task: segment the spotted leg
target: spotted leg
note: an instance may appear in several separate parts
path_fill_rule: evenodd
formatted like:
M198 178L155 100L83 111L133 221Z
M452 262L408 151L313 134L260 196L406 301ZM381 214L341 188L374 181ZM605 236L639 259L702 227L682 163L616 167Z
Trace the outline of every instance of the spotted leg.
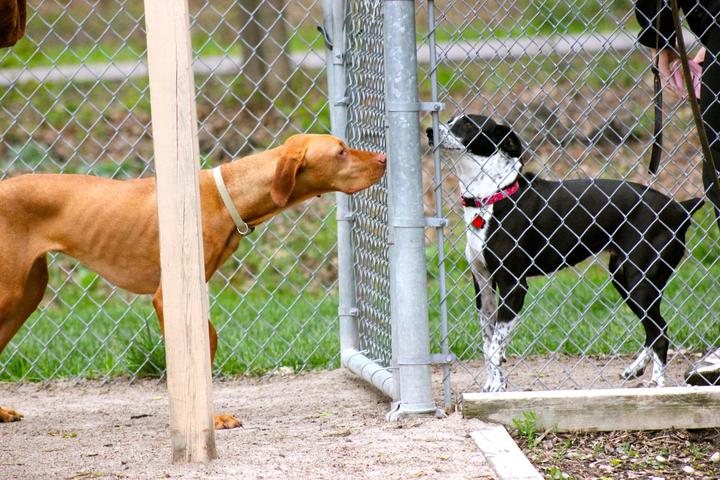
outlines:
M644 348L638 355L634 361L625 369L621 375L621 378L626 380L638 378L643 375L644 371L646 367L650 361L653 355L652 350L648 348Z
M500 303L497 312L497 318L486 357L486 369L489 375L482 391L489 392L496 392L505 391L507 387L507 380L501 369L501 364L505 357L505 350L510 340L511 334L517 322L527 291L527 284L524 278L516 282L506 281L510 279L499 278L497 283L500 297Z
M483 350L487 361L491 341L495 325L496 301L494 293L486 277L481 273L473 273L473 281L475 292L475 302L483 337Z

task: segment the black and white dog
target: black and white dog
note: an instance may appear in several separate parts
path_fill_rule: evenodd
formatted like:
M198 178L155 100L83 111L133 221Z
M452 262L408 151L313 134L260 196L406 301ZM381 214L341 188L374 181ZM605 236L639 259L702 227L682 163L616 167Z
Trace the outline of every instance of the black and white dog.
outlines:
M643 351L621 375L625 379L640 377L651 358L653 362L652 384L664 386L668 344L665 321L659 312L663 289L685 253L685 235L690 223L690 215L702 206L703 198L678 202L645 186L629 182L612 180L587 180L549 181L521 173L522 143L509 126L497 124L491 119L480 115L461 115L440 126L438 147L445 162L455 170L461 187L467 233L466 256L473 273L477 305L484 338L484 351L487 380L483 390L491 392L505 390L507 382L500 368L511 332L522 308L527 291L527 277L548 274L575 264L603 251L610 253L609 267L613 285L642 323L646 337ZM433 130L429 127L426 134L433 145Z

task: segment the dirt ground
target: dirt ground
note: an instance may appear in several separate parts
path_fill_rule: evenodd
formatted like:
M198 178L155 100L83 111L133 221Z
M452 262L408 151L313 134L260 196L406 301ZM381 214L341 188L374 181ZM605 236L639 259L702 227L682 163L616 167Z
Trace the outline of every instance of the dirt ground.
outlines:
M543 434L531 435L515 432L514 437L536 468L549 479L598 480L620 479L627 480L653 479L658 480L683 480L693 478L700 480L715 480L720 478L720 429L703 429L699 430L676 430L649 432L623 432Z
M0 479L45 479L124 478L139 479L180 478L184 479L207 478L279 479L290 478L327 479L363 478L374 479L493 479L482 455L468 435L476 426L473 420L463 420L457 412L444 419L418 418L390 424L383 419L388 407L387 400L346 371L336 370L299 375L241 379L214 382L215 407L220 411L236 414L244 423L244 428L217 432L216 437L220 459L207 465L179 466L170 464L168 405L165 384L152 380L143 380L130 385L122 378L107 384L89 381L59 381L42 384L0 384L0 405L14 407L26 416L21 422L0 425Z
M502 367L508 379L508 391L566 390L650 387L652 365L647 366L645 373L638 379L622 380L619 375L634 359L636 355L592 355L577 357L560 354L550 354L522 357L509 357ZM454 401L461 392L480 392L485 381L484 365L482 361L466 361L453 365L451 373L452 390L455 394ZM690 365L690 360L698 360L701 355L684 352L677 352L670 350L666 373L666 386L684 386L684 373ZM442 375L437 368L434 379Z
M392 424L384 421L388 400L343 369L302 374L215 380L214 389L216 411L233 413L245 423L242 429L216 432L220 459L205 466L180 466L170 464L167 392L164 383L148 379L129 384L124 377L105 384L94 381L59 381L22 384L0 383L0 405L15 407L26 416L22 422L0 425L0 479L82 478L180 479L213 478L273 479L278 478L351 479L489 479L494 478L482 455L467 434L479 426L455 413L444 419L416 418ZM545 478L649 478L684 479L685 467L695 468L697 478L714 478L716 465L709 460L719 444L718 429L701 436L681 431L592 434L543 434L535 448L528 448L527 438L515 431L516 438ZM616 375L632 360L632 356L586 357L583 361L563 355L508 359L506 366L512 390L528 390L588 387L644 386L647 378L621 383ZM453 401L461 391L478 391L483 378L481 362L469 362L453 366ZM669 384L682 384L683 362L672 362L668 369ZM434 369L435 393L441 395L441 371Z

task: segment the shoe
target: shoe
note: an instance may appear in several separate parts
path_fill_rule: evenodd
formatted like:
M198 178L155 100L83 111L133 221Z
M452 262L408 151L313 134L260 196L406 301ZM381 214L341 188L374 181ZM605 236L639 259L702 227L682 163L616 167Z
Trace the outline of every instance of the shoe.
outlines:
M691 367L685 374L685 380L687 384L697 386L705 386L720 385L720 348L717 348Z

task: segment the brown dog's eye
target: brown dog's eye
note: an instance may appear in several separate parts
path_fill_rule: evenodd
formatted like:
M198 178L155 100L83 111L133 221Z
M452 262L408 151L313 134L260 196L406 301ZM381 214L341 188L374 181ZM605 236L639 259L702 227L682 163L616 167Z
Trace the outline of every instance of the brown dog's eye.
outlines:
M347 150L344 148L342 148L339 152L338 154L339 156L343 156L347 155Z

